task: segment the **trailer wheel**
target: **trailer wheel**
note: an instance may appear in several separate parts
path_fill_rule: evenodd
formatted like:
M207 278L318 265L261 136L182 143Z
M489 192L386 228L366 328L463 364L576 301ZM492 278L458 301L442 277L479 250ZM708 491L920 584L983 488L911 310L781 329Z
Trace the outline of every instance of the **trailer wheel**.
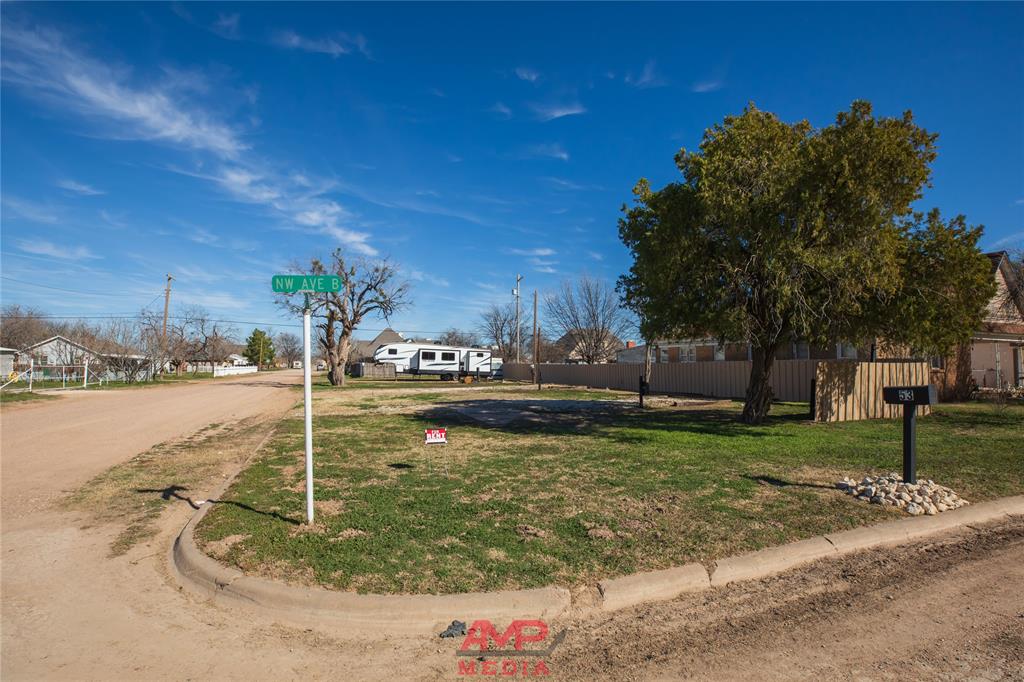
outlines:
M450 374L442 374L440 378L442 382L443 381L452 381L454 377Z

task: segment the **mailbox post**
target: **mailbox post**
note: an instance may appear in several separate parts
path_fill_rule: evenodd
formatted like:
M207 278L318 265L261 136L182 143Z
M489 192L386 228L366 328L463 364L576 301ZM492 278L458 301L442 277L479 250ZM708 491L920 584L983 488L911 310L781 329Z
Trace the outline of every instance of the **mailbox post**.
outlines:
M903 405L903 480L907 483L916 484L916 410L918 405L932 405L937 404L937 395L934 385L920 386L883 387L883 401L888 404Z

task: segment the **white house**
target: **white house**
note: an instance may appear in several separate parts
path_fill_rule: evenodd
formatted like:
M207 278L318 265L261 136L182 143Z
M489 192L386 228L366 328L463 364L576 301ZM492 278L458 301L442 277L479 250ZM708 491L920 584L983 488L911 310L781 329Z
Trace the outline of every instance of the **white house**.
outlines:
M231 353L227 359L227 363L233 366L246 366L250 364L248 360L243 356L235 353Z
M14 371L14 360L17 352L16 349L0 347L0 380L6 381L6 378Z

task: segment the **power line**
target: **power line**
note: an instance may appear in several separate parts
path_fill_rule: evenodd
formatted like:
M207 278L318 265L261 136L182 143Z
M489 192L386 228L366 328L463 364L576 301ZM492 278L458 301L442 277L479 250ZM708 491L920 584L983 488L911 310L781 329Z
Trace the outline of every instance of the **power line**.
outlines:
M77 294L103 296L116 297L114 296L133 297L137 297L150 294L147 292L120 293L116 292L103 292L69 289L20 280L12 277L0 275L0 279L6 280L20 284L58 291ZM164 291L160 291L157 295L162 295Z
M6 315L3 319L42 319L65 320L122 320L139 318L138 314L127 313L123 314L112 314L87 316L71 315L53 315L49 314L35 315ZM300 328L302 324L244 320L232 320L211 318L207 321L229 324L253 325L257 327L293 327ZM422 330L403 328L404 332L419 334L443 334L445 330ZM381 332L390 328L372 328L358 327L356 331L369 332ZM185 320L191 317L170 315L167 319L178 320ZM157 296L163 296L162 292Z

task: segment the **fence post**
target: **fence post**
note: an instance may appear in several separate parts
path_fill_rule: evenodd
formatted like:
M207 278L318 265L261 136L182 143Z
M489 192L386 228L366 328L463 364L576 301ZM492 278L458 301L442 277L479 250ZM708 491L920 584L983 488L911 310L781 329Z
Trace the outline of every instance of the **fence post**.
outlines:
M34 357L30 357L29 379L28 386L28 391L32 393L33 387L34 365Z
M814 421L816 417L816 379L812 378L811 380L810 397L809 404L810 402L809 416L811 421Z

